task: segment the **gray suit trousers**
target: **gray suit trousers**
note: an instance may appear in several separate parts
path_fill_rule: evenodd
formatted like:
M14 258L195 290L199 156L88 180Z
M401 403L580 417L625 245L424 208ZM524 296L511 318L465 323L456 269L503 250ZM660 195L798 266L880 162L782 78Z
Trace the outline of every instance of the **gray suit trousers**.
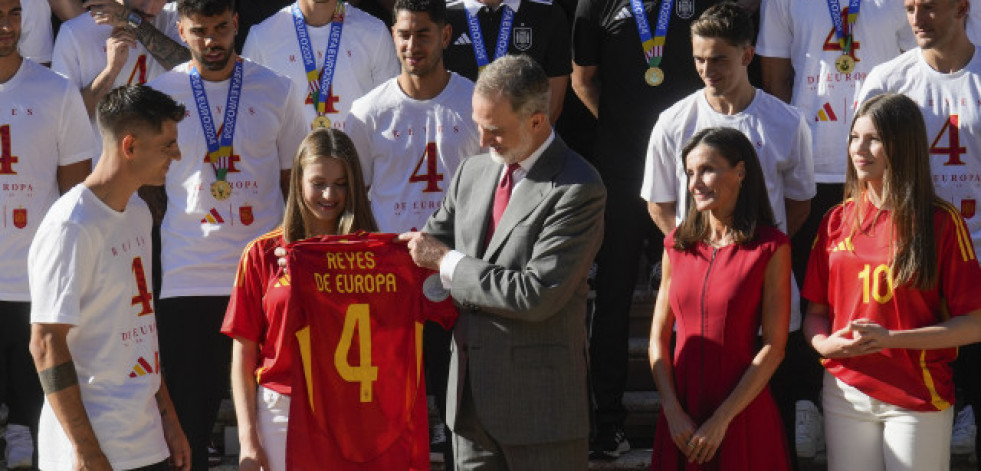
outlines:
M528 445L502 445L489 435L482 425L474 407L474 402L471 394L469 378L466 378L459 406L457 426L453 433L452 440L455 468L458 471L586 471L588 467L588 438Z

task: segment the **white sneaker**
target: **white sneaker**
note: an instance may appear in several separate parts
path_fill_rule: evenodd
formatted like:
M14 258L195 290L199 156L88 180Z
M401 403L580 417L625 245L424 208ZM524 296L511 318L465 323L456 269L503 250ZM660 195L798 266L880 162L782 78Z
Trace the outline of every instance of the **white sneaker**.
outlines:
M796 436L796 452L798 457L813 458L817 453L825 448L825 441L822 417L817 407L811 401L801 400L796 403L795 438Z
M951 442L951 453L960 455L965 454L969 454L974 451L976 432L976 427L974 414L971 406L966 406L957 414L954 421Z
M30 430L27 426L15 424L8 424L5 435L7 464L7 469L30 469L32 466L32 458L34 445Z

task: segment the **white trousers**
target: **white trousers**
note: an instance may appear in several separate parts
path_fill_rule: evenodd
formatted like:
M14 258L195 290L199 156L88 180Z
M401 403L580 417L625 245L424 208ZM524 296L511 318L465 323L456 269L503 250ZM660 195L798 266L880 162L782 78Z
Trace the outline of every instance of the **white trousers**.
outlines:
M286 471L286 448L287 426L290 404L290 397L259 385L257 392L256 410L256 417L259 435L269 466L266 471Z
M829 471L850 471L854 470L871 471L949 471L951 430L954 414L954 407L938 412L921 412L908 410L873 398L825 372L823 386L823 404Z

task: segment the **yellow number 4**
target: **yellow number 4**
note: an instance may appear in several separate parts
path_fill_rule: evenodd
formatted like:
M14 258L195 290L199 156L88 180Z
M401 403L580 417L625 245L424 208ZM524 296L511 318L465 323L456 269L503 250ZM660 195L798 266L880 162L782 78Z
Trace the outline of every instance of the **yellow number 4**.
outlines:
M378 379L378 367L373 365L371 361L371 334L369 308L369 304L353 304L348 307L340 339L334 355L335 366L342 379L349 382L356 382L361 383L360 402L372 402L372 383ZM348 360L348 354L351 349L355 329L358 335L360 366L352 366Z

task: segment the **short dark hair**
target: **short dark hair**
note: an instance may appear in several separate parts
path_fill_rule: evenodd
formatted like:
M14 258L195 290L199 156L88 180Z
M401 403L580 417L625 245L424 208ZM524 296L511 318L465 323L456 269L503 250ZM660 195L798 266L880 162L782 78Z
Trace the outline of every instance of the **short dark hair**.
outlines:
M445 0L396 0L393 9L393 22L397 22L397 17L400 11L428 13L431 20L441 26L447 24Z
M752 17L748 11L734 2L728 1L713 6L704 11L690 26L691 34L706 38L720 38L726 40L731 46L743 46L752 45L756 35Z
M185 107L175 101L168 95L144 85L128 85L118 87L110 91L97 105L97 120L102 132L116 137L134 133L138 130L151 130L157 133L161 132L163 124L166 120L180 122L185 116Z
M760 162L752 143L743 133L736 129L725 127L715 127L700 130L687 141L682 150L682 165L686 165L688 156L698 145L705 145L715 150L733 167L743 161L746 173L738 194L733 217L733 228L734 242L741 244L756 240L759 227L775 227L775 220L770 203ZM691 192L687 191L688 212L675 233L675 249L686 250L708 237L709 231L708 216L696 209Z
M220 15L228 11L235 12L235 0L177 0L177 10L180 16L187 17L194 14L209 17Z

